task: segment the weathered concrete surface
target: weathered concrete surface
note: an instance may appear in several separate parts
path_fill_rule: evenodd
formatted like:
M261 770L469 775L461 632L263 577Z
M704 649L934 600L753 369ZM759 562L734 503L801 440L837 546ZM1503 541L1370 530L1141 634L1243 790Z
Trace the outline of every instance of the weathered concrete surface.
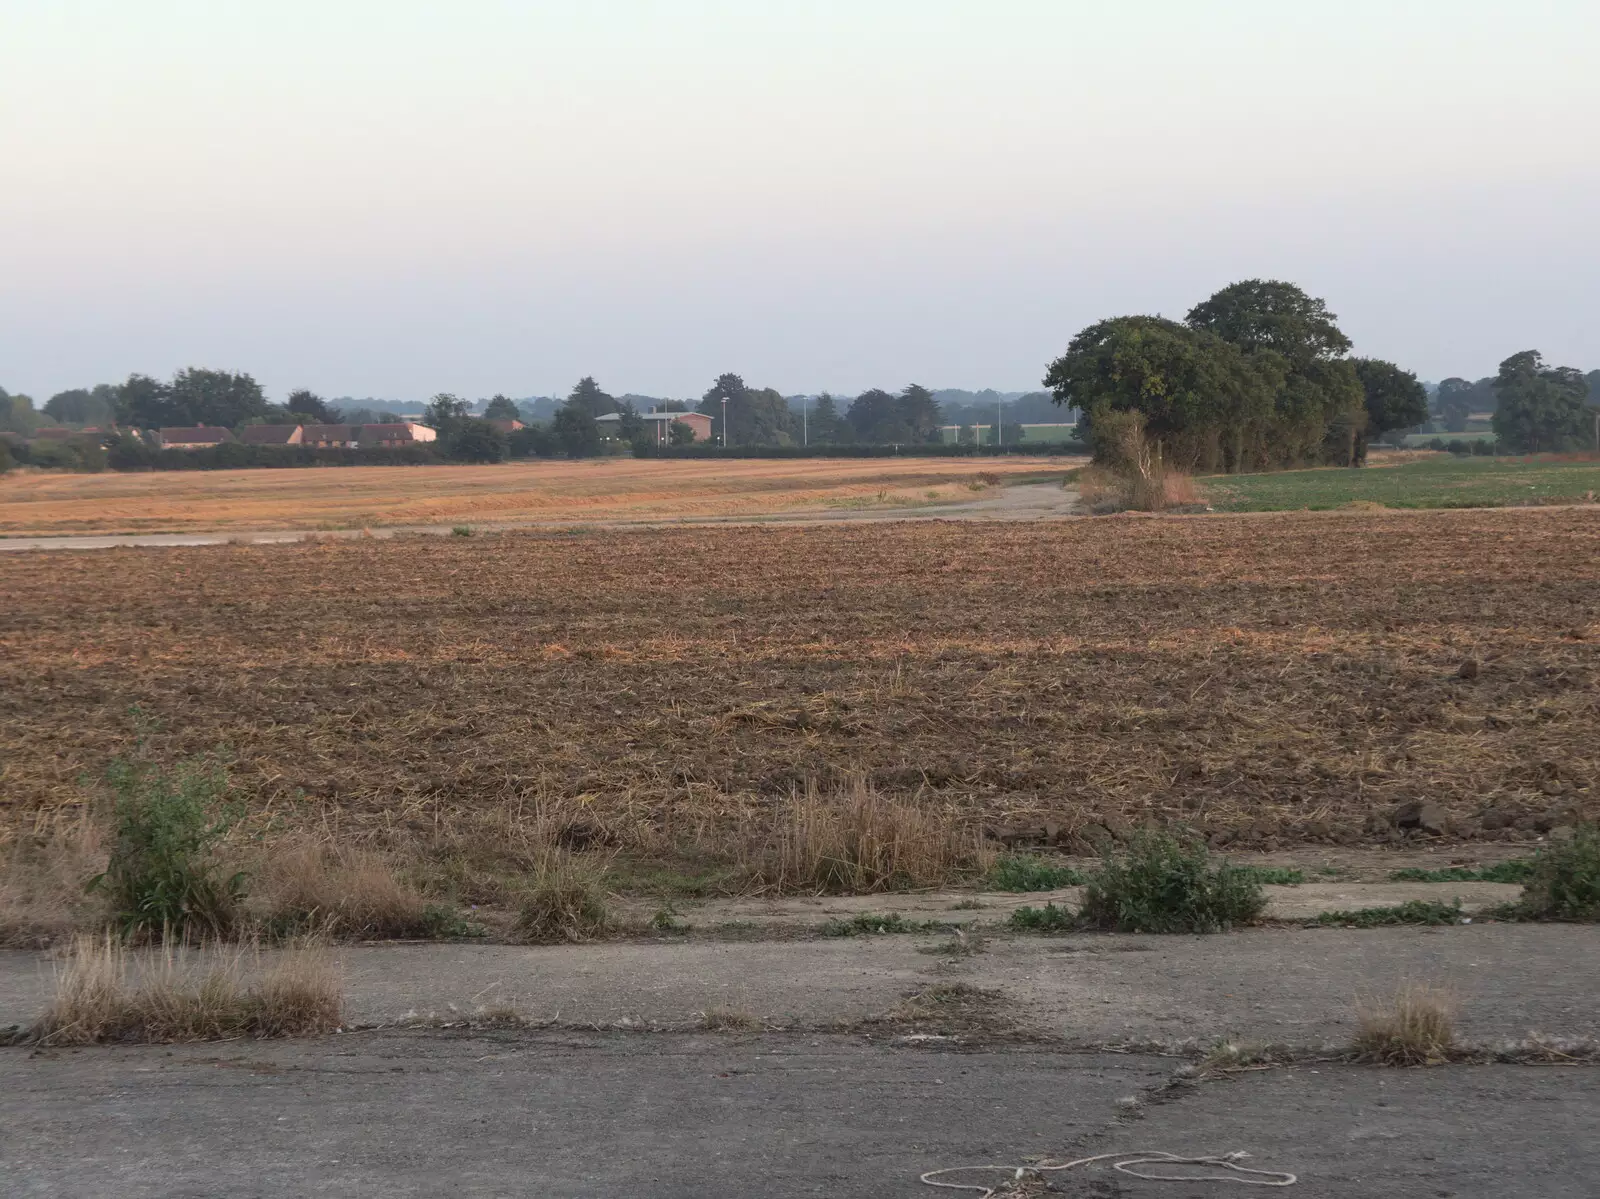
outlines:
M1358 998L1384 998L1407 980L1442 984L1459 995L1461 1032L1477 1042L1525 1035L1531 1030L1558 1035L1600 1035L1600 929L1593 926L1476 924L1435 929L1404 927L1368 930L1263 928L1217 937L1105 936L993 938L979 954L956 955L950 934L752 942L660 940L559 947L440 944L339 947L336 952L345 978L350 1020L377 1023L508 1005L529 1019L570 1025L688 1027L708 1008L733 1008L774 1026L826 1028L881 1015L908 992L938 982L959 981L1001 993L1005 1015L1031 1032L1077 1044L1226 1037L1303 1045L1348 1039ZM0 1025L30 1022L42 1008L51 986L52 964L38 954L0 953Z
M1012 911L1025 906L1041 908L1048 904L1077 908L1082 900L1082 887L1067 887L1030 893L950 891L865 895L730 899L678 905L684 918L699 928L730 922L815 925L834 917L848 917L861 913L898 913L906 917L954 924L993 923L1006 920ZM1465 914L1516 901L1522 893L1521 885L1479 882L1441 883L1393 882L1315 882L1289 886L1266 886L1268 920L1293 921L1311 918L1325 912L1359 910L1398 905L1417 900L1448 904L1459 901ZM643 918L660 904L638 901L628 906Z
M106 1199L336 1196L699 1199L710 1195L932 1197L916 1176L943 1166L1144 1149L1216 1154L1247 1150L1255 1166L1298 1173L1295 1199L1500 1199L1512 1195L1564 1199L1592 1196L1600 1168L1600 1071L1499 1066L1405 1072L1328 1066L1266 1072L1169 1091L1139 1119L1118 1119L1115 1100L1159 1089L1175 1064L1169 1059L1009 1050L957 1053L882 1048L844 1037L506 1034L461 1036L381 1033L291 1043L0 1053L0 1188L7 1197ZM1103 1171L1055 1179L1065 1195L1178 1198L1233 1193L1234 1187L1147 1182Z

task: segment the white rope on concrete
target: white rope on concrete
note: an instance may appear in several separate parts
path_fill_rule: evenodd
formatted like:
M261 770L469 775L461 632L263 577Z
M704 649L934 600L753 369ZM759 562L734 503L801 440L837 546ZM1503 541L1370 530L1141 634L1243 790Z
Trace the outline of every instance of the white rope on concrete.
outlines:
M971 1192L990 1199L1000 1194L999 1188L977 1183L959 1183L940 1180L946 1175L985 1171L1003 1171L1017 1182L1100 1162L1110 1162L1113 1169L1139 1179L1180 1182L1233 1182L1250 1185L1285 1187L1296 1184L1298 1176L1285 1172L1260 1170L1240 1165L1250 1155L1241 1151L1221 1156L1181 1156L1159 1151L1140 1150L1096 1155L1054 1165L1015 1166L1011 1165L988 1165L947 1167L921 1174L920 1181L928 1186ZM1162 1164L1206 1167L1225 1172L1208 1175L1150 1173L1134 1168Z

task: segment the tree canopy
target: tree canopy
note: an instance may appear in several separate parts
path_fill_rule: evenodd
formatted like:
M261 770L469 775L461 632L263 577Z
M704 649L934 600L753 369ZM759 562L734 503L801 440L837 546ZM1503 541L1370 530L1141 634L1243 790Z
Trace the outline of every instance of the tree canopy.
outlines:
M1235 471L1287 466L1313 461L1359 462L1367 420L1365 392L1354 365L1345 355L1351 346L1324 302L1283 281L1248 280L1225 288L1191 310L1184 324L1154 316L1128 316L1101 321L1080 332L1044 376L1057 404L1084 409L1092 438L1095 409L1143 413L1145 435L1157 443L1166 459L1187 469Z
M520 420L521 414L515 402L503 394L497 394L489 400L485 408L484 415L485 419L494 420Z
M1539 351L1528 350L1513 355L1502 362L1494 384L1498 401L1492 425L1501 448L1515 452L1547 452L1586 448L1593 444L1596 411L1589 403L1589 386L1584 374L1575 368L1546 366Z
M326 424L341 423L341 414L321 397L306 389L299 389L290 393L285 406L292 419L301 423Z
M697 410L713 419L713 439L720 445L779 445L792 443L791 414L786 400L773 388L750 388L738 373L721 374L704 395ZM724 401L728 428L723 429Z
M1352 361L1364 391L1368 438L1374 438L1386 432L1411 428L1428 420L1428 398L1426 390L1413 372L1405 371L1392 363L1375 359L1357 358Z
M177 372L168 383L140 374L132 375L116 389L116 420L137 427L191 426L201 424L233 428L252 419L266 417L270 410L261 387L249 374L190 367Z
M617 412L620 406L616 399L601 389L593 377L586 376L575 385L567 400L567 406L578 408L592 418Z
M117 389L114 385L100 384L91 389L72 389L55 394L43 407L44 414L63 424L104 426L114 420L117 403Z

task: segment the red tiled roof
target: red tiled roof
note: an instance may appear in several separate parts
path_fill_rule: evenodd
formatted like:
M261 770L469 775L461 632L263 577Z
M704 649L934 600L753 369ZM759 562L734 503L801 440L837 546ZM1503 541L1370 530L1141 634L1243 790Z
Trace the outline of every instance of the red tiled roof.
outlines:
M298 425L258 425L242 427L238 433L239 440L245 444L260 445L290 445L295 434L302 428Z
M200 426L196 427L169 427L158 430L163 444L215 444L233 440L233 435L228 429L218 426Z

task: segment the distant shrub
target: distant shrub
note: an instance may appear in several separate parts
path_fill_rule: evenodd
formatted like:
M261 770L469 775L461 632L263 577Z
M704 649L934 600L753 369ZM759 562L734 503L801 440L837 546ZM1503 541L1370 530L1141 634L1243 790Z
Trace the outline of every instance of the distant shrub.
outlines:
M1082 913L1087 924L1120 932L1185 933L1215 933L1256 920L1267 904L1258 879L1225 862L1214 864L1203 845L1160 833L1138 833L1123 854L1108 854L1088 881Z
M1046 933L1070 931L1080 927L1083 921L1068 908L1058 907L1052 903L1041 909L1025 906L1014 910L1009 919L1010 926L1017 931Z

